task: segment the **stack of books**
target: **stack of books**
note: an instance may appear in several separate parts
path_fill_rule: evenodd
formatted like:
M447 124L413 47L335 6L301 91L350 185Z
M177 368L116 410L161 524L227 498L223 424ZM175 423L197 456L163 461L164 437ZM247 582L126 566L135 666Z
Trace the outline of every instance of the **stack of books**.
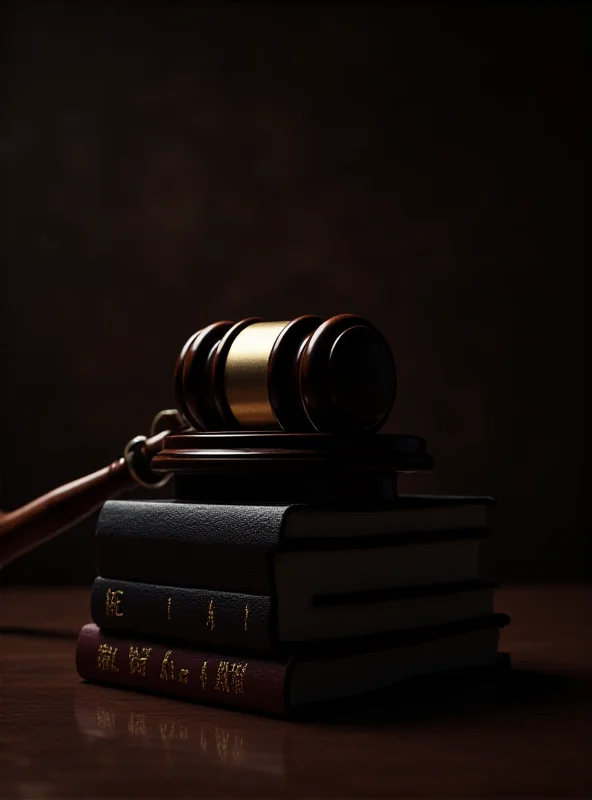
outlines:
M479 544L489 532L490 498L401 496L392 504L373 507L323 507L302 505L218 505L168 501L107 501L100 514L96 538L99 577L94 580L91 602L92 623L82 628L77 647L77 667L82 679L261 713L290 714L325 701L337 701L391 686L404 678L497 665L499 630L509 619L494 612L494 585L479 578Z

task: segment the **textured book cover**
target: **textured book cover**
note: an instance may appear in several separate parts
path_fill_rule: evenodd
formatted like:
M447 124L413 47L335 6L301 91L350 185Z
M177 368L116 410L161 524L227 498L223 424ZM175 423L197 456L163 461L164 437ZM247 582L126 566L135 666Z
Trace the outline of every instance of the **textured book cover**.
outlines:
M183 641L216 650L220 648L264 655L298 652L319 641L355 638L485 616L493 613L494 584L480 580L454 584L442 584L339 595L320 594L304 606L297 606L290 598L278 606L277 597L149 584L96 577L91 594L91 615L94 622L103 629Z
M423 583L476 579L472 545L460 546L459 541L474 541L488 533L486 511L491 502L491 498L399 498L398 503L370 509L326 509L289 505L210 505L165 501L107 501L98 519L96 538L98 574L107 578L183 587L196 587L258 595L272 595L277 581L278 561L300 574L296 581L301 586L303 572L326 571L317 581L325 586L332 580L334 592L340 590L339 577L343 576L341 591L391 585L386 579ZM413 548L429 548L434 557L420 558ZM345 575L352 576L349 584L345 582Z
M203 651L160 641L108 634L92 623L83 627L77 643L76 664L80 676L88 680L142 691L155 692L182 699L275 715L285 715L311 704L348 697L389 686L398 680L455 669L492 665L497 657L499 628L508 622L506 615L494 615L487 618L444 626L383 639L382 646L364 650L329 648L324 652L279 661Z

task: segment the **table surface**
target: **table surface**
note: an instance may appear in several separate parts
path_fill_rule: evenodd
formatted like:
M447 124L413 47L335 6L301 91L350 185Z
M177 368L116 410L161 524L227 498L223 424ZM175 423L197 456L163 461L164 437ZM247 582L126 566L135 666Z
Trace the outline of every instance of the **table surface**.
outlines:
M508 797L591 798L592 792L592 586L509 587L498 592L497 609L511 614L513 622L502 634L502 649L512 653L513 670L505 676L418 692L399 689L361 705L347 706L327 720L288 722L81 683L75 671L74 654L76 632L88 619L88 589L5 589L0 594L1 611L0 630L0 798L20 798L319 797Z

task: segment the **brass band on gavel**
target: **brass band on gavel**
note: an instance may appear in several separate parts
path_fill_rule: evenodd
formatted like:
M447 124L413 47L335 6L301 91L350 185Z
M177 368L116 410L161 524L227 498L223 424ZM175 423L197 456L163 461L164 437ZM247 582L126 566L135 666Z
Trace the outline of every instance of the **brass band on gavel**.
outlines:
M227 355L224 373L225 396L233 416L241 428L253 430L281 429L270 402L268 387L268 369L270 356L274 345L282 330L288 325L288 321L280 322L255 322L242 330L233 342Z
M381 333L370 323L356 315L339 315L324 321L318 317L307 315L290 321L268 322L255 317L235 323L225 321L213 324L193 335L181 351L175 373L175 386L179 408L185 417L196 429L205 431L230 430L308 432L374 432L382 425L392 407L396 392L396 369L390 348Z

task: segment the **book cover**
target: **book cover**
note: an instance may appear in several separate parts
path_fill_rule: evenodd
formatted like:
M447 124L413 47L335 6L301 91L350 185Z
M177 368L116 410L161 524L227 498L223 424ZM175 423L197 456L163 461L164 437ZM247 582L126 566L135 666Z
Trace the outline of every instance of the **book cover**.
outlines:
M487 535L487 511L491 498L406 498L377 508L326 509L289 505L210 505L165 501L107 501L100 514L96 531L97 573L105 577L154 584L211 589L257 595L272 595L282 568L282 579L303 586L303 576L330 592L366 590L394 585L461 581L477 578L476 547L464 542ZM424 559L425 548L430 548L430 556Z
M135 634L183 641L216 650L220 648L265 655L298 652L315 642L365 637L391 631L449 623L458 620L485 616L493 613L494 584L483 581L408 587L340 595L323 594L311 596L307 604L300 605L288 598L285 603L278 603L276 595L256 595L150 584L97 577L93 584L91 595L91 618L101 628L114 631L131 631Z
M77 643L76 664L79 675L87 680L194 701L273 715L286 715L316 703L346 698L391 685L398 680L455 669L492 665L496 659L500 627L508 622L506 615L494 615L486 618L383 638L382 646L360 650L330 648L305 656L279 660L263 659L205 651L138 637L118 636L104 632L94 624L84 625Z

